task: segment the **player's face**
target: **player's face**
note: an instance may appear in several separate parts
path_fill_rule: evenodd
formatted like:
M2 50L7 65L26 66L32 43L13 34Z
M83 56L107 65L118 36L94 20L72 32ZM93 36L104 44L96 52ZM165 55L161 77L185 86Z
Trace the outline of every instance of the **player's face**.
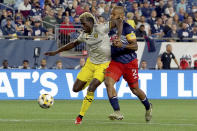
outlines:
M113 9L111 13L111 20L121 19L119 18L121 18L121 14L119 10L115 9Z
M91 33L93 26L92 24L84 19L81 20L82 29L83 29L85 33Z
M167 46L167 51L170 52L172 51L172 46L170 45Z

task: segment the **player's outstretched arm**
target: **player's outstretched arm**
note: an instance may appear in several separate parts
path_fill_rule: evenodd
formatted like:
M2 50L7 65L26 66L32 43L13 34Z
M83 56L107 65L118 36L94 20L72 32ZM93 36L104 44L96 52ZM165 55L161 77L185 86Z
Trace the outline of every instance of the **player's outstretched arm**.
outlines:
M135 39L131 40L128 40L129 44L128 45L124 45L121 41L115 41L113 42L113 46L119 47L120 48L124 48L136 51L138 50L137 40Z
M49 56L53 56L61 52L69 50L80 44L81 43L77 40L72 42L71 42L58 49L55 51L46 52L45 55Z

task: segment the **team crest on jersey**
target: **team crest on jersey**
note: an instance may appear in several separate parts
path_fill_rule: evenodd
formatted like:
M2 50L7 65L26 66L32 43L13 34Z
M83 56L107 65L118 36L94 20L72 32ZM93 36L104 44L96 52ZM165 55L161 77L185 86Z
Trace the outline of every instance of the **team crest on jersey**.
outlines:
M95 33L94 36L94 38L98 38L98 33Z

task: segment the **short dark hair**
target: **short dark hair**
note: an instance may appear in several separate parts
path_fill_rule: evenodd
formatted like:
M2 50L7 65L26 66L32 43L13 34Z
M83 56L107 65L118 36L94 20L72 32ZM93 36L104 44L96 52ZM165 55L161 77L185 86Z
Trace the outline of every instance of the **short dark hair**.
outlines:
M23 63L27 62L28 63L30 62L27 60L23 60Z

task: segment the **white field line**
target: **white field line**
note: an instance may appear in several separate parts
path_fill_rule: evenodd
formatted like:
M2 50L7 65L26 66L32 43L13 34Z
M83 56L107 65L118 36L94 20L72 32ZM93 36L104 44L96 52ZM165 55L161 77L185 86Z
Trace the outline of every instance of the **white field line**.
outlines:
M184 123L155 123L157 122L144 123L128 122L120 121L116 121L112 122L114 121L100 120L83 120L86 121L90 121L101 124L115 124L130 125L153 125L168 126L197 126L196 124ZM0 122L36 122L40 121L38 122L43 121L70 121L72 122L76 119L28 119L30 120L26 119L0 119Z

